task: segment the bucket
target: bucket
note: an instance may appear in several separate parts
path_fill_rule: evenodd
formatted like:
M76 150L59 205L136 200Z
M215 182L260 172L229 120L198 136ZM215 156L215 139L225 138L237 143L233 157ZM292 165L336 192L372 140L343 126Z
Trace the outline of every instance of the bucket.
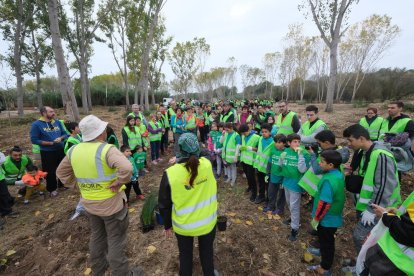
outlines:
M227 225L227 217L225 216L218 216L217 221L218 230L221 231L226 231Z

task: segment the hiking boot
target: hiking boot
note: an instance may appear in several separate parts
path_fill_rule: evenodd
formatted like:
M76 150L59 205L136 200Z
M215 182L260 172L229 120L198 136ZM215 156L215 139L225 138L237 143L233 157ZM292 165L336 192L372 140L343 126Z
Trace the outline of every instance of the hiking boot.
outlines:
M291 218L289 218L283 221L281 222L284 224L290 226L291 222Z
M265 201L265 198L262 196L257 196L254 203L257 204L259 204Z
M319 240L315 239L311 241L310 240L309 245L314 248L318 248L319 250L320 246Z
M291 228L291 233L288 238L290 241L295 241L297 240L298 230L292 229Z
M249 200L251 201L249 202L255 203L256 195L251 195Z
M308 249L307 247L307 251L311 254L315 256L320 257L321 255L320 249L318 248L309 247Z

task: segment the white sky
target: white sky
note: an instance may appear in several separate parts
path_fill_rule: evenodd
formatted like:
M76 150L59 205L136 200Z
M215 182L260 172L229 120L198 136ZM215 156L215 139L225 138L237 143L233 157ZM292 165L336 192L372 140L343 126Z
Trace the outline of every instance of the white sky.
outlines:
M273 52L282 50L282 37L287 33L289 24L301 22L305 23L305 31L308 36L318 35L318 30L310 18L306 19L297 7L302 0L173 0L168 0L162 14L166 17L167 33L175 37L171 47L176 43L191 40L195 37L205 37L207 42L211 47L211 54L206 63L206 70L212 67L226 66L226 60L233 55L237 60L238 65L244 64L261 67L261 60L265 53ZM396 1L384 0L360 0L359 4L353 6L349 21L351 24L360 21L373 14L386 14L392 17L392 22L400 27L402 31L396 42L376 67L399 67L414 68L414 59L412 54L414 47L414 29L412 28L414 4L414 0L400 0ZM95 53L91 60L92 71L91 76L118 71L116 65L108 48L103 43L95 43L94 48ZM0 66L0 86L4 86L4 78L10 75L10 69ZM163 70L167 76L167 81L174 78L167 61ZM4 41L0 41L0 51L4 52L7 47ZM47 75L56 75L56 69L47 69ZM14 86L14 77L11 82Z

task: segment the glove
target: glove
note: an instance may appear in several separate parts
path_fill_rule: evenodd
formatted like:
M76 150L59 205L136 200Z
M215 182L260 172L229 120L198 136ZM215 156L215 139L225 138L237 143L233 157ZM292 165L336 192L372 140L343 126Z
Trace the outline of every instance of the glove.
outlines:
M282 152L280 155L279 161L280 160L282 160L282 162L285 158L287 154L286 152Z
M370 212L366 210L362 212L361 223L365 226L370 226L375 224L375 219L376 215L375 214Z
M252 151L253 151L253 147L249 146L247 146L247 150Z
M312 230L313 228L316 232L319 224L319 222L314 219L313 218L311 222Z
M300 147L296 148L295 151L299 154L303 153L302 152L302 148Z
M247 146L243 145L241 146L240 147L240 151L244 151L247 150Z
M264 181L265 179L265 183L269 183L269 177L270 176L266 175Z

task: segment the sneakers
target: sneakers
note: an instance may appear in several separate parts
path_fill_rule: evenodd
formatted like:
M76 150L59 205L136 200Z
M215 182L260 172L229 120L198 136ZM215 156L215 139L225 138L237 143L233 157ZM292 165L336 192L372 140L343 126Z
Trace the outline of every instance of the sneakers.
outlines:
M314 236L318 236L318 232L312 228L308 228L307 232L311 235Z
M265 201L265 198L262 196L257 196L255 200L255 204L259 204Z
M164 160L161 158L159 158L155 161L160 162Z
M152 163L153 165L157 165L158 164L156 160L153 160Z
M283 210L277 209L273 211L272 214L273 215L279 215L279 216L283 215L284 211L283 213Z
M142 194L138 195L136 197L137 200L144 200L145 198L146 197Z
M227 177L225 181L225 183L229 183L231 180L231 178Z
M307 251L311 254L315 256L321 257L319 256L321 256L320 249L311 247L307 248Z
M29 200L24 200L23 204L24 202L24 205L28 205L29 204Z
M291 228L291 233L288 238L290 241L295 241L297 240L298 230L292 229Z
M272 211L273 213L274 209L273 211L270 207L265 207L262 212L265 213Z
M55 191L53 191L50 193L50 197L55 197L59 194L58 193L55 189Z
M326 276L330 276L332 275L331 271L327 270L325 270L319 265L310 265L312 266L307 266L307 270L309 271L313 271L318 273L320 275Z
M149 173L149 169L148 171L145 167L143 170L145 173Z
M39 196L43 196L44 194L44 192L40 191L39 194Z
M291 218L289 218L283 221L281 222L284 224L290 226L291 222Z
M255 203L256 195L251 195L249 200L251 201L249 202Z

